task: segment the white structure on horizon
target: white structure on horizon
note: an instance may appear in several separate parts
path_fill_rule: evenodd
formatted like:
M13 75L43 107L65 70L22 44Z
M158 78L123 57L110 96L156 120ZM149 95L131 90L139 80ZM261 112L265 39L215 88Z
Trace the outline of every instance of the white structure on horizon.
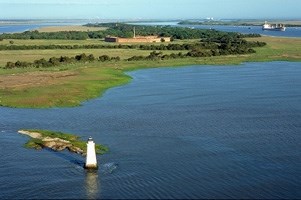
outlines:
M85 167L87 169L96 169L98 168L97 161L96 157L95 144L92 138L93 137L89 137L87 144L87 151Z
M212 17L207 17L206 20L214 20L214 18Z

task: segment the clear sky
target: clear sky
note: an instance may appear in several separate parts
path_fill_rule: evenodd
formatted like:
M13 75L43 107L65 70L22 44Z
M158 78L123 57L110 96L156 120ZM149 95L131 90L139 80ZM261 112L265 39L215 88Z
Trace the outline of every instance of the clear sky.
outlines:
M60 19L64 18L71 19L123 19L187 19L212 17L216 19L235 18L247 18L252 19L257 18L261 19L268 18L292 18L301 19L301 0L0 0L0 19L31 19L35 18L44 19Z

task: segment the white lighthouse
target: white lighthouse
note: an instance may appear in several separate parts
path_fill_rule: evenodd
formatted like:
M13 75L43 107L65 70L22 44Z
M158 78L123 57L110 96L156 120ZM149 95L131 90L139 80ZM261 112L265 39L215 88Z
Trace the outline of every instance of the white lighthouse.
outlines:
M88 141L87 142L87 151L85 167L87 169L96 169L98 168L97 161L96 157L95 144L92 138L93 137L89 137Z

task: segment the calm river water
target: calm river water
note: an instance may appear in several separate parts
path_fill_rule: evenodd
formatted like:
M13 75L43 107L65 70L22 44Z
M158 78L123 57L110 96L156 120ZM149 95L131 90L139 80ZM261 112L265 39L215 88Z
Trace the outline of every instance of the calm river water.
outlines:
M37 109L17 109L0 107L0 199L11 198L25 199L64 198L197 198L301 198L301 153L300 149L301 139L301 62L270 62L268 63L248 63L237 66L190 66L179 68L168 68L141 70L127 73L134 78L131 83L108 90L103 97L86 102L81 107L71 108ZM17 130L24 129L48 129L79 134L86 140L91 135L97 143L102 143L110 147L110 153L97 157L101 168L95 173L89 173L82 168L84 157L67 152L39 151L26 149L22 147L28 138L23 135L18 135Z

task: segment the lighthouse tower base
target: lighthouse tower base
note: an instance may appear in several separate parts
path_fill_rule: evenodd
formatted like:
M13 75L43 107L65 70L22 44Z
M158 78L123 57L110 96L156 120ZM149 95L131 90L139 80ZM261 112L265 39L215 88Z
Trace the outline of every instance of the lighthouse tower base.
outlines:
M96 164L87 164L89 165L85 164L84 168L86 169L97 170L98 169L98 165Z

